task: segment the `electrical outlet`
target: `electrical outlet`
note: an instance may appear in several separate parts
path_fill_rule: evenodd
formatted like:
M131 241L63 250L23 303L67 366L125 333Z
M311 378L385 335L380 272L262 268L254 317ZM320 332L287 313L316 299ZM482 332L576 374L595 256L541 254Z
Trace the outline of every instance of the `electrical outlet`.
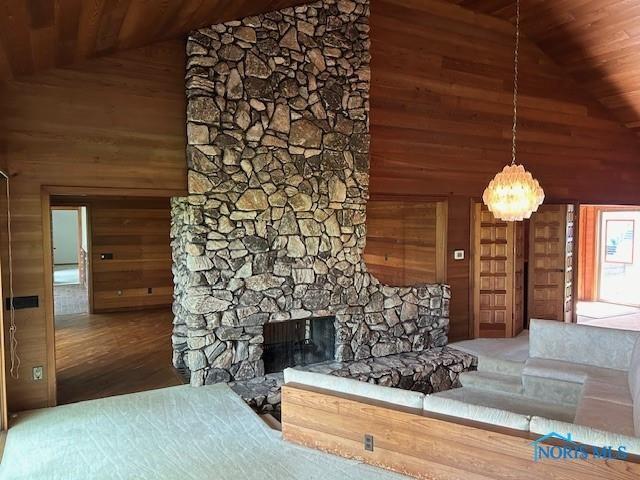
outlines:
M463 250L455 250L454 253L454 260L464 260L465 256L465 251Z
M147 290L147 294L153 294L153 288L149 287Z
M41 366L34 366L32 370L32 376L34 381L39 381L43 379L43 367Z
M374 449L374 440L373 436L369 434L365 434L364 437L364 446L365 450L369 451L373 451Z

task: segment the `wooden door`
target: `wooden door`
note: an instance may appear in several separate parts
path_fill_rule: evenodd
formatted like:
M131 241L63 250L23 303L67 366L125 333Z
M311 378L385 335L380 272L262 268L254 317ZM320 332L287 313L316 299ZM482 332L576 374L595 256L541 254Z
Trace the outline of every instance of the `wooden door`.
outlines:
M537 212L532 215L530 222L529 251L529 293L528 312L529 318L534 318L573 322L573 273L574 231L575 209L573 205L542 205Z
M511 337L522 331L523 317L523 256L524 238L522 234L522 223L498 221L484 205L475 204L473 215L473 239L474 279L472 288L473 292L474 332L475 337L491 337L500 338Z

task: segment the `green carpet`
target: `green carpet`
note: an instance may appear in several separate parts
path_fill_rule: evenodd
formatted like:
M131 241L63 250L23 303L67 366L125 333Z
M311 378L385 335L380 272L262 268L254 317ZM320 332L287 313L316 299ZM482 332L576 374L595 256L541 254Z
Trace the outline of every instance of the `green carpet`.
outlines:
M404 477L348 460L290 444L281 440L279 433L268 428L241 399L225 385L199 387L181 386L32 411L21 414L9 431L0 471L0 478L4 480L147 479L219 479L266 480L311 479L325 480L362 479L397 480Z

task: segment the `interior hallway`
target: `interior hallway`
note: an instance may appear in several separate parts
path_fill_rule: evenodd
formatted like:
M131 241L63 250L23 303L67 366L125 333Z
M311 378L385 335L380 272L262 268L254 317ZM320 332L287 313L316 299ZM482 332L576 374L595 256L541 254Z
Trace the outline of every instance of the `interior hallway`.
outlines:
M57 393L58 404L63 404L178 385L186 383L171 363L172 353L171 340L173 316L170 307L160 309L101 314L56 315L56 347Z

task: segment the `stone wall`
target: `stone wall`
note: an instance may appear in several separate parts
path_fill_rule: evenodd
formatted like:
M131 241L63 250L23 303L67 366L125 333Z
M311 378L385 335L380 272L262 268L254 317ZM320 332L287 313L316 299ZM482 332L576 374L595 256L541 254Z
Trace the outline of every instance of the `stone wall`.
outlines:
M189 229L196 222L188 220L187 211L191 212L187 198L172 198L171 203L171 225L172 271L174 279L174 298L173 307L174 321L172 338L173 354L173 365L180 370L187 368L185 355L188 349L187 341L188 331L188 323L193 317L189 316L183 306L185 296L190 284L188 269L185 268L187 259L186 245L191 237Z
M250 378L262 375L262 329L265 323L332 314L336 316L336 360L349 360L383 356L447 344L449 288L440 284L401 289L382 285L367 272L362 256L366 238L365 209L368 196L369 144L369 5L367 0L329 0L205 28L191 33L187 45L187 65L189 198L174 201L174 233L182 237L174 240L176 293L175 364L189 367L192 385Z

